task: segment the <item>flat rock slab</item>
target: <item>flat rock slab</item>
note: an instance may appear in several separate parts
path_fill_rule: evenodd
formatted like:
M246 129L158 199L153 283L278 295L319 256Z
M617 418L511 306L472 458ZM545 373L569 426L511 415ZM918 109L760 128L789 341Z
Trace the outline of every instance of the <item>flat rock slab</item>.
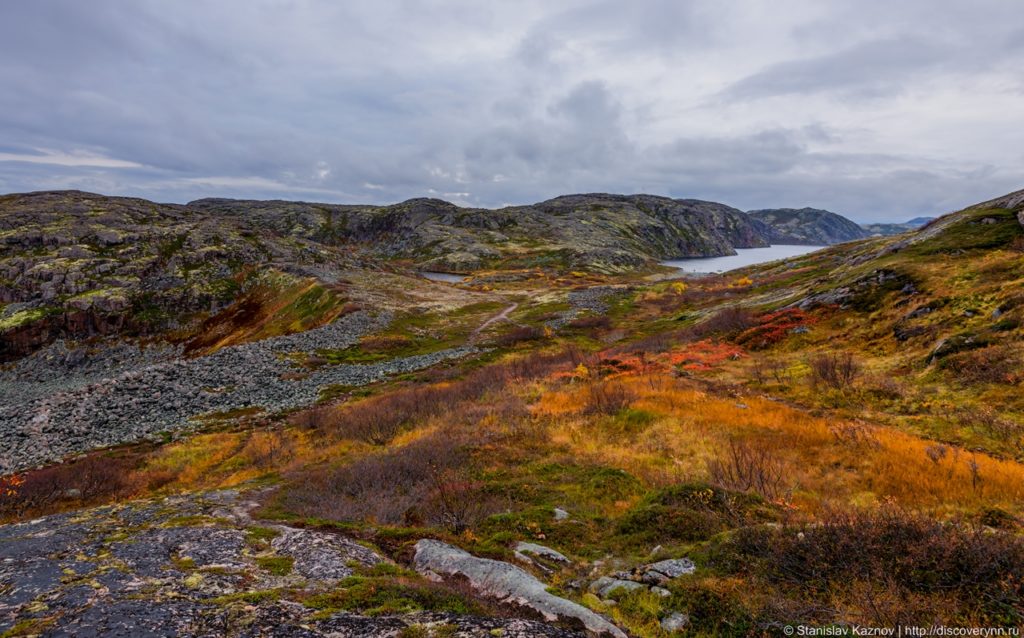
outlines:
M570 564L571 560L561 553L553 549L538 544L520 541L516 545L514 549L516 557L525 562L533 562L531 556L549 561L555 563Z
M293 557L294 562L293 569L307 579L316 580L339 580L354 574L350 564L374 565L384 561L382 557L372 550L349 539L338 535L281 526L277 526L273 528L280 532L280 536L273 539L272 546L277 554Z
M19 632L49 636L157 638L180 636L258 638L269 636L289 638L395 638L404 632L433 631L465 638L582 638L582 634L530 620L424 612L387 616L366 616L346 612L324 615L297 602L259 594L272 590L293 589L311 594L332 590L358 566L372 566L387 560L375 551L339 534L252 520L248 513L255 505L246 492L224 491L168 497L51 516L24 523L0 526L0 635L19 625ZM258 558L265 556L290 557L293 568L286 574L272 574L260 567ZM250 537L254 525L271 531L271 540L257 543Z
M422 539L415 546L414 566L418 572L436 580L448 578L464 578L478 594L512 605L528 608L538 613L547 620L577 623L593 634L626 638L626 634L600 615L576 603L549 593L543 583L520 567L499 561L476 557L458 548L436 540Z

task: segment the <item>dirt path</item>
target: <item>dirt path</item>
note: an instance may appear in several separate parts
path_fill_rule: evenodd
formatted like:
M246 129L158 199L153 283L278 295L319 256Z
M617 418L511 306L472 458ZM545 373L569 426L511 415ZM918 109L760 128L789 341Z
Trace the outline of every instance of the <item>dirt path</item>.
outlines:
M509 315L517 309L520 303L516 302L507 307L503 311L487 320L472 332L469 338L469 344L471 345L475 344L482 332L495 323L505 320L509 320Z

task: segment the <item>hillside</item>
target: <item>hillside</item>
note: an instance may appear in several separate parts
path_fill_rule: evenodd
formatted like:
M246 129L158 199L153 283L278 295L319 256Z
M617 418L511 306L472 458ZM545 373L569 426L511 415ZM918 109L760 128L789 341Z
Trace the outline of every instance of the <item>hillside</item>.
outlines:
M8 277L8 290L28 291L65 315L84 278L99 290L154 291L172 276L162 322L140 331L131 320L37 349L0 368L0 519L0 570L0 630L16 636L79 631L328 636L588 636L766 635L787 624L1018 627L1024 620L1024 209L1024 190L948 215L897 236L858 239L785 261L684 280L657 266L607 272L541 266L511 255L559 253L551 234L578 228L588 255L649 254L689 241L724 247L756 239L742 216L713 204L632 196L569 196L519 211L468 211L429 199L381 209L207 199L181 208L78 194L44 207L27 195L7 200L6 257L88 274L71 279ZM437 263L429 237L444 227L438 218L454 221L453 248L484 238L499 254L456 286L423 281L403 267ZM182 263L240 279L232 297L205 297ZM96 253L76 269L65 267L60 248L81 245ZM129 282L123 272L135 245L150 266ZM650 234L601 247L597 240L643 226ZM719 234L687 239L684 224L714 226ZM116 244L99 238L110 226L136 234ZM165 235L187 237L172 252L159 250ZM60 247L46 243L58 228L72 239ZM209 242L224 252L196 257ZM27 310L6 305L7 320Z
M771 244L830 245L866 238L871 234L848 219L830 211L810 208L794 209L783 208L747 211L752 218L767 225L766 233Z

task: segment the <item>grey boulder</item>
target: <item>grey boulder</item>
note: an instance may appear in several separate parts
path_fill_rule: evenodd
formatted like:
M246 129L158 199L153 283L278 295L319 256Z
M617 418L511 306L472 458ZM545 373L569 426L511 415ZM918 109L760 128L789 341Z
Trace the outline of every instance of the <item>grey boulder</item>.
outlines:
M437 581L449 578L463 578L480 595L498 600L504 603L528 608L538 613L549 622L564 621L577 622L593 634L626 638L626 634L600 615L576 603L549 593L543 583L521 568L501 561L476 557L456 547L431 539L422 539L415 545L414 566L416 571L429 578Z

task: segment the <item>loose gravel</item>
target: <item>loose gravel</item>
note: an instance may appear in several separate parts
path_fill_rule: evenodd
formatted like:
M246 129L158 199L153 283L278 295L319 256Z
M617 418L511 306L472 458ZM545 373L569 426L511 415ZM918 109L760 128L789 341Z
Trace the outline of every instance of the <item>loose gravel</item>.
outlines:
M334 365L311 371L295 366L288 354L349 347L364 335L384 327L392 317L358 312L318 329L225 348L209 356L186 360L173 348L137 349L127 345L100 353L79 354L61 343L18 363L0 374L0 470L2 474L60 460L68 455L117 444L158 438L162 433L196 427L195 416L256 406L273 413L315 404L323 387L331 385L363 386L394 375L419 370L478 351L469 346L364 365Z
M602 315L608 312L609 306L607 298L613 295L622 293L628 289L620 286L595 286L584 289L571 291L568 294L569 310L559 313L559 316L544 324L553 329L558 329L585 314L591 314Z

